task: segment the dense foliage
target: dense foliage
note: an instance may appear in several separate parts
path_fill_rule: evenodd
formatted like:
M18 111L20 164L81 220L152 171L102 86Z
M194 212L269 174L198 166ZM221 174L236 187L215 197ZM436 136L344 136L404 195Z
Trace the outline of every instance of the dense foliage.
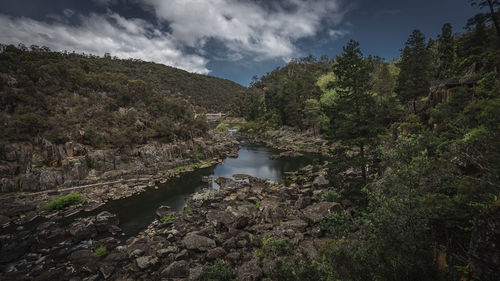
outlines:
M471 1L487 8L491 2L496 13L479 14L469 21L466 34L454 35L451 24L445 24L437 40L428 39L418 29L412 32L398 60L387 62L375 57L364 57L357 42L350 41L334 61L296 61L263 77L253 84L252 111L247 114L257 129L286 125L301 129L313 129L333 143L330 180L340 197L335 201L348 200L356 206L350 214L334 213L320 222L320 228L332 240L322 248L319 259L309 263L288 258L279 261L275 276L286 276L285 280L303 280L299 276L315 276L316 280L452 280L477 278L469 267L471 236L477 217L496 203L500 194L500 79L497 71L500 63L499 38L495 22L498 12L498 1ZM308 70L312 65L321 67L315 72ZM299 85L310 85L306 92Z
M0 51L0 122L2 126L0 141L31 141L36 137L42 137L56 143L75 141L96 146L110 145L120 147L127 144L142 143L150 139L169 141L176 139L187 139L204 133L207 128L202 118L195 120L193 109L196 113L228 111L241 101L246 89L231 81L190 73L163 65L135 60L121 60L105 56L104 58L70 53L53 52L46 48L2 45Z

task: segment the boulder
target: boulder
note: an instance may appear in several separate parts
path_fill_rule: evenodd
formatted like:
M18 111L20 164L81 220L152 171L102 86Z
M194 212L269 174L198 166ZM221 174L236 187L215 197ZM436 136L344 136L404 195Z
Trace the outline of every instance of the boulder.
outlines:
M316 177L313 181L313 185L317 186L321 186L328 185L329 183L329 182L325 177L324 175L320 175Z
M161 218L170 214L170 212L171 208L169 206L165 206L163 205L161 206L157 209L156 214L159 218Z
M298 232L304 232L308 225L308 223L302 220L298 219L295 220L281 222L280 227L284 228L285 229L291 229Z
M211 248L214 248L216 245L215 241L207 237L201 236L195 233L196 232L192 232L187 234L186 234L182 242L185 248L190 249L188 250L206 251Z
M157 257L147 256L143 256L136 258L136 263L139 268L143 270L158 263L158 261L159 261Z
M214 260L222 257L225 256L226 252L223 248L219 247L217 248L215 248L208 251L206 256L207 260Z
M259 262L257 258L256 258L244 263L239 267L238 268L236 272L237 274L237 279L240 281L249 281L258 280L262 277L263 273L261 267L259 266Z
M341 210L341 207L339 203L331 202L321 202L309 206L303 210L303 214L304 218L310 222L315 223L317 223L322 219L326 217L333 211L337 211Z
M185 278L189 276L189 266L187 262L182 260L183 261L175 261L168 266L168 267L163 270L162 269L161 276L163 278Z

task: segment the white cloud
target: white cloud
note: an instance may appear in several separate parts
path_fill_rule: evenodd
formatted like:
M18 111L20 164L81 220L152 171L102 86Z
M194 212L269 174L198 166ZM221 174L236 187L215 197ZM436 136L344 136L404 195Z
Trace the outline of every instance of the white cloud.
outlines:
M172 36L184 44L199 49L203 48L207 38L215 38L231 50L234 58L234 53L253 55L258 60L276 58L286 58L298 53L295 42L300 39L316 35L325 21L332 25L340 24L346 10L342 6L342 0L313 0L309 1L297 0L283 0L267 8L250 1L222 0L173 0L169 1L159 0L140 0L155 13L158 19L167 23L172 31Z
M62 22L46 23L22 17L14 18L0 14L0 42L4 43L47 46L54 50L63 50L83 52L102 56L105 52L120 58L132 58L161 63L183 69L192 72L206 74L210 72L205 65L209 62L205 58L197 55L187 54L181 51L181 47L171 35L160 30L145 21L138 19L126 19L115 13L110 13L103 15L91 14L87 16L80 16L80 24L75 26Z
M349 32L345 30L329 30L328 32L329 36L333 39L337 39L348 34Z

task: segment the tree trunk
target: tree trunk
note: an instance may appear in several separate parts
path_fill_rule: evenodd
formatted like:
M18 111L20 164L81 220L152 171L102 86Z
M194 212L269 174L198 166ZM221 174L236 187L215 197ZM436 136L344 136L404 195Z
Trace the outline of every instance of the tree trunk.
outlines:
M364 145L362 142L360 145L360 151L361 165L362 177L364 181L365 183L367 179L366 170L364 158Z
M492 19L493 22L497 32L497 36L499 37L500 40L500 27L499 25L497 16L494 9L494 5L492 0L488 0L488 4L490 9L490 12Z

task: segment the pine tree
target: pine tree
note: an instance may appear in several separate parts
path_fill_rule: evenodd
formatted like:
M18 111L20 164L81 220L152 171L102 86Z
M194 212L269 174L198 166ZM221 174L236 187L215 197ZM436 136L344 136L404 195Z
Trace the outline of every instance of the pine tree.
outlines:
M366 168L367 160L365 157L365 150L368 144L372 143L381 129L380 125L376 123L375 101L371 93L371 83L370 79L371 65L363 56L358 42L351 40L347 44L343 49L343 54L337 57L333 70L337 78L334 85L336 92L333 108L330 109L330 117L333 132L331 135L333 139L341 141L344 145L357 147L359 149L358 160L362 173L363 178L366 182Z
M430 84L432 70L430 53L425 42L425 37L420 30L414 30L405 44L405 48L403 49L401 61L398 65L400 68L400 73L398 79L397 93L401 102L407 103L411 101L413 106L413 110L416 111L415 101L420 97L427 94Z
M448 23L443 25L442 29L442 33L439 38L438 43L438 57L439 61L438 74L438 79L444 79L449 77L451 73L451 69L454 62L455 56L455 44L454 39L452 35L452 26Z

